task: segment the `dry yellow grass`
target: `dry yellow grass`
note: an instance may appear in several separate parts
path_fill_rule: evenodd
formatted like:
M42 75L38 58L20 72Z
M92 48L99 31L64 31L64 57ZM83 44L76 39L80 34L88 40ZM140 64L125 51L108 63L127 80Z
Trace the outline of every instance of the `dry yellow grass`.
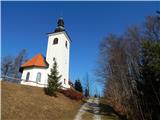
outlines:
M92 113L87 112L82 115L82 120L93 120L94 118L94 114Z
M79 101L71 100L60 93L58 93L58 97L52 97L45 95L43 89L41 88L29 86L19 85L3 81L2 83L1 81L1 88L2 94L1 99L2 101L1 106L2 110L1 111L2 116L2 120L72 120L76 114L81 104L81 101Z

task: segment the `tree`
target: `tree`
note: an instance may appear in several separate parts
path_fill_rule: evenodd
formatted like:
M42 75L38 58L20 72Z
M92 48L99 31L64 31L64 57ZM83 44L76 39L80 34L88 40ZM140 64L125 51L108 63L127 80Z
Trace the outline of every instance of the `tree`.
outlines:
M134 27L128 29L124 36L109 35L104 39L100 45L100 52L99 63L98 74L96 75L100 75L101 80L103 84L105 87L105 95L108 102L112 105L114 109L122 115L124 115L129 119L134 119L139 120L139 115L141 112L136 108L139 108L139 105L137 105L138 100L136 95L133 92L133 86L136 86L135 82L135 78L139 79L138 73L137 70L138 70L139 54L140 44L139 46L140 41L140 37L138 28Z
M83 90L80 80L76 80L75 83L75 89L80 92L81 92L82 94Z
M10 77L19 78L20 78L21 75L19 71L20 67L22 64L22 63L26 61L26 53L27 53L26 49L21 50L20 52L15 58L11 56L5 56L2 61L2 62L1 66L2 65L1 69L2 73L2 75L6 76L6 75Z
M159 120L160 118L159 114L160 112L160 92L159 88L160 84L159 85L160 71L160 50L159 46L160 36L160 21L156 16L151 16L146 19L145 28L131 27L129 28L126 33L121 36L112 35L108 35L106 39L101 42L99 50L99 55L97 75L101 82L105 87L105 95L108 102L118 112L126 116L128 120L152 120L150 119Z
M144 35L145 38L148 38L148 40L159 41L160 41L160 19L158 19L158 16L148 16L145 22Z
M20 78L21 76L20 72L19 71L20 67L22 64L23 63L26 61L27 54L27 50L26 49L22 49L16 57L13 64L13 77L16 78Z
M152 119L156 120L160 119L160 114L159 116L160 110L160 42L150 41L143 41L142 49L141 54L142 61L139 67L140 67L140 72L141 78L138 82L139 87L138 88L143 94L143 100L145 103L146 104L142 104L144 114L145 113L146 113L146 117L145 115L146 119L149 114ZM152 111L154 112L151 112Z
M85 97L89 97L89 91L86 87L84 95Z
M159 16L150 16L146 18L145 25L143 29L143 40L141 44L140 56L139 71L140 75L139 80L136 81L137 87L139 92L138 93L139 103L141 104L142 114L144 119L150 119L159 120L160 118L160 114L159 116L160 110L160 90L159 88L160 84L159 80L160 76L160 19L157 17Z
M90 85L88 72L87 74L86 72L85 83L86 81L85 86L85 97L89 97L90 95Z
M59 82L59 81L61 77L61 75L59 75L59 73L57 69L57 63L58 62L54 61L53 68L51 68L51 74L48 74L48 84L46 89L45 90L46 94L50 95L51 96L56 96L57 94L56 93L61 87L61 82Z
M7 56L2 59L1 68L2 75L5 76L11 75L13 72L13 66L12 68L13 64L13 60L14 61L13 57L9 56Z

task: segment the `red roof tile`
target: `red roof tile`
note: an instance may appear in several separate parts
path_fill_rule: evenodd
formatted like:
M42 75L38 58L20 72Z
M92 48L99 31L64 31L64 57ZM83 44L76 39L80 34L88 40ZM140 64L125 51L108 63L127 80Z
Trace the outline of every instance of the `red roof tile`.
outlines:
M32 58L23 64L22 63L21 68L28 67L36 66L37 67L48 67L48 66L43 56L41 55L43 54L38 54Z

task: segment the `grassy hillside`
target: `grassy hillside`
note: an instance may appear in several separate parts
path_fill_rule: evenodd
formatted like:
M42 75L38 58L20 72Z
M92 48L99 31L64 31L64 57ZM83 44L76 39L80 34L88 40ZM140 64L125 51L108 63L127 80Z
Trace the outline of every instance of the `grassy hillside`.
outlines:
M44 94L43 90L44 89L30 86L19 85L2 81L4 82L1 82L2 87L1 92L2 90L2 95L1 99L2 101L1 105L2 111L2 120L6 120L4 119L11 120L72 120L77 112L81 104L81 102L79 101L72 100L64 96L63 94L59 93L57 98L48 96Z

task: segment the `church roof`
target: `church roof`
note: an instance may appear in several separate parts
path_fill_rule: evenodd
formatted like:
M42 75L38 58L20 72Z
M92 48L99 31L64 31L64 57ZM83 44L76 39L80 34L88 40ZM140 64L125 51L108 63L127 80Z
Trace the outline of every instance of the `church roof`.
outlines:
M46 33L49 35L52 34L65 33L69 39L70 41L71 42L72 42L70 38L70 37L65 29L64 25L64 21L62 17L61 17L58 19L57 26L53 32Z
M57 27L56 27L54 32L57 33L55 32L60 32L65 31L64 25L64 21L62 17L61 16L58 20L57 25Z
M48 67L48 64L42 54L38 54L32 58L23 64L22 63L21 68L30 67Z

